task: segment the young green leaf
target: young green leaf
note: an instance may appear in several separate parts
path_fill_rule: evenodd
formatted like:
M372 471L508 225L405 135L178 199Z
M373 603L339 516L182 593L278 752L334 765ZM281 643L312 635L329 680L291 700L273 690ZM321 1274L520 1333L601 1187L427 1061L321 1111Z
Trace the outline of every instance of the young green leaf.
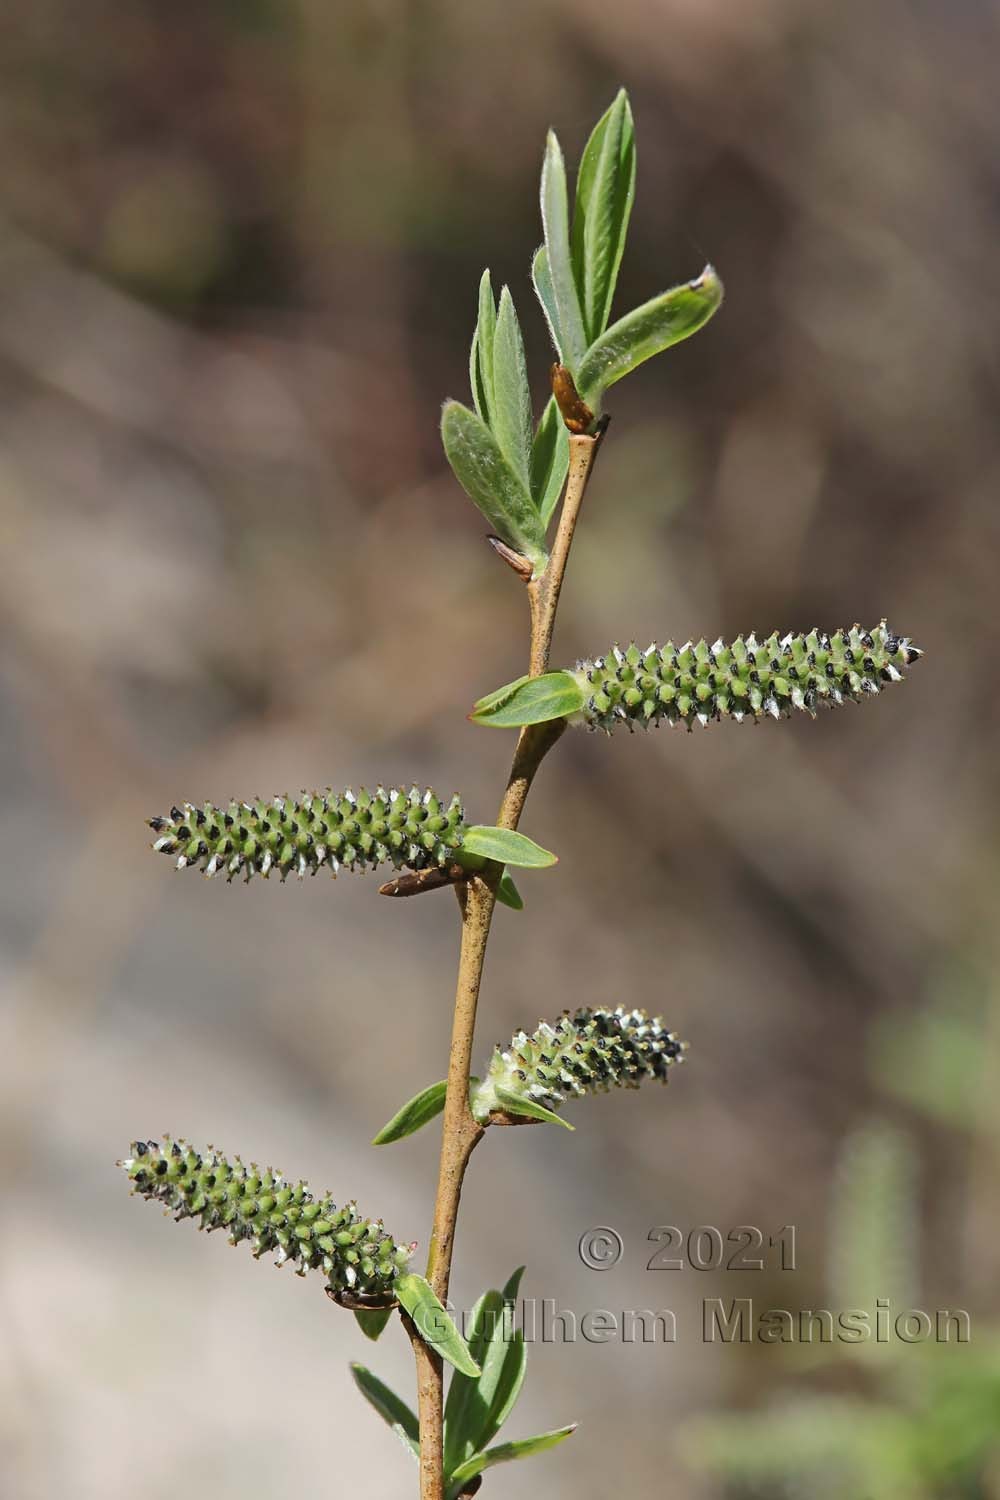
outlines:
M540 572L546 559L544 528L526 485L506 460L493 434L480 416L454 400L445 403L442 420L442 439L449 462L460 483L502 540L530 560L536 573Z
M575 1126L535 1100L523 1094L517 1093L498 1085L494 1091L497 1105L503 1112L513 1115L537 1120L546 1123L553 1123L571 1131L575 1131Z
M593 407L597 407L604 391L645 361L698 331L718 309L723 297L722 284L712 266L707 266L699 278L667 291L627 314L596 339L588 350L576 373L576 384L582 398Z
M379 1415L404 1443L415 1457L419 1458L419 1425L417 1417L408 1405L368 1369L359 1363L351 1363L350 1368L354 1379L361 1393Z
M467 829L463 844L463 852L519 868L548 868L557 862L558 857L520 833L491 825L472 825Z
M476 1377L481 1373L478 1365L473 1359L465 1341L426 1279L412 1272L397 1278L394 1288L398 1300L410 1317L420 1337L440 1356L465 1375Z
M507 462L530 493L530 460L532 444L532 416L523 342L513 301L508 288L504 286L501 295L493 348L493 396L490 425Z
M470 381L475 408L480 418L489 426L491 422L494 400L493 378L494 342L497 317L489 269L482 274L479 290L478 317L470 357Z
M515 883L506 868L497 887L496 895L497 901L511 909L518 911L523 910L524 902Z
M555 398L551 396L537 425L531 449L530 474L531 493L540 514L543 527L547 527L562 492L569 466L569 437Z
M560 328L558 311L548 258L547 248L544 244L536 250L533 260L531 272L533 287L544 314L552 342L561 361L563 344Z
M513 1272L502 1292L489 1291L480 1298L471 1315L469 1341L470 1351L483 1372L476 1382L456 1374L452 1379L445 1411L445 1469L446 1477L491 1441L511 1412L522 1387L527 1363L523 1336L515 1327L515 1306L524 1267Z
M497 708L507 701L521 685L531 680L530 675L526 674L510 683L506 684L477 701L474 707L476 712Z
M547 140L542 172L540 201L548 268L558 320L562 361L575 374L587 344L573 267L570 237L567 180L563 155L557 137L550 130Z
M488 1344L479 1360L483 1371L477 1386L476 1422L469 1424L470 1447L463 1458L483 1449L492 1441L512 1411L522 1388L526 1371L527 1357L523 1335L515 1326L516 1302L524 1270L523 1266L514 1272L501 1294L501 1314L494 1324Z
M511 728L563 718L579 712L583 709L587 696L583 684L576 674L566 671L557 671L537 677L523 678L478 701L469 717L472 722L490 727Z
M576 1423L533 1437L500 1444L474 1456L451 1476L448 1494L450 1500L461 1495L463 1485L486 1469L497 1464L538 1454L559 1444L575 1431Z
M626 91L622 89L593 131L582 156L577 178L572 235L572 257L588 344L592 343L607 327L634 196L636 162L633 120Z
M444 1415L444 1469L446 1477L482 1445L476 1438L481 1428L481 1416L485 1403L478 1393L479 1377L472 1378L456 1371L451 1377ZM469 1352L474 1361L484 1370L484 1359L495 1331L503 1322L504 1307L501 1292L489 1289L478 1300L472 1310L467 1324Z
M443 1111L447 1086L446 1080L430 1086L411 1098L374 1137L372 1144L377 1146L396 1142L414 1133Z
M359 1326L366 1337L374 1342L378 1340L388 1323L394 1310L393 1308L378 1308L374 1309L354 1308L354 1315Z

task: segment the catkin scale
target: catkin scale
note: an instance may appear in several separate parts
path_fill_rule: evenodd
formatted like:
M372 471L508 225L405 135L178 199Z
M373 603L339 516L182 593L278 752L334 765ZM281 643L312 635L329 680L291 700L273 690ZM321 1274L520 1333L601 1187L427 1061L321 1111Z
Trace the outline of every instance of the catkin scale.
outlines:
M507 1048L496 1047L483 1081L472 1090L471 1100L474 1112L483 1117L492 1112L505 1112L508 1107L500 1095L520 1097L554 1111L569 1099L621 1087L636 1088L647 1077L666 1083L672 1066L682 1059L687 1044L665 1029L659 1018L650 1018L644 1011L587 1007L564 1015L554 1024L543 1022L532 1035L518 1031Z
M870 632L857 625L831 634L815 629L807 634L773 634L760 642L753 634L727 645L723 641L657 645L641 650L634 643L623 649L616 645L606 656L578 662L574 674L587 697L578 720L609 733L621 725L649 728L662 723L707 724L714 720L789 716L795 708L814 716L818 705L837 706L878 694L886 684L901 680L906 667L923 654L906 639L894 635L883 622Z
M173 806L169 814L148 820L157 837L152 848L177 858L177 868L198 867L209 877L223 873L229 881L241 873L248 882L257 872L265 877L274 869L283 881L289 873L315 875L324 864L334 876L342 866L351 870L374 868L384 863L417 871L448 864L461 845L466 822L459 797L443 803L432 791L385 789L379 785L374 792L302 793L299 797L229 803L221 808L212 804Z
M227 1229L230 1244L249 1241L255 1259L272 1253L279 1265L291 1260L301 1275L311 1268L324 1271L332 1295L393 1299L392 1282L406 1270L413 1247L399 1244L385 1231L381 1222L362 1218L353 1202L338 1208L327 1194L317 1200L303 1182L289 1183L278 1173L245 1165L238 1156L231 1160L212 1150L203 1155L183 1141L164 1137L162 1145L152 1141L134 1141L129 1156L121 1162L135 1192L174 1211L176 1221L196 1217L202 1230Z

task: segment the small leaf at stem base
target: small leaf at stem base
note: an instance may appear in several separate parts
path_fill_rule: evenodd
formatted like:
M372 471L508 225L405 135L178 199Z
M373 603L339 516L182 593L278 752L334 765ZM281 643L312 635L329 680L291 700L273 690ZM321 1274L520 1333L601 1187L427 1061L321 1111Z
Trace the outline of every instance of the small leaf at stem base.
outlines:
M472 825L467 828L463 840L463 853L520 868L548 868L556 863L558 857L518 832L489 825Z

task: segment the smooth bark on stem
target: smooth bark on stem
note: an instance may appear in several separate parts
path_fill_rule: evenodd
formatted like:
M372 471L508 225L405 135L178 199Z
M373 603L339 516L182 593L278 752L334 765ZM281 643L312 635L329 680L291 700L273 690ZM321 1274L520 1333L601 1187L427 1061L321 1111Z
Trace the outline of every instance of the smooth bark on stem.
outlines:
M468 1094L477 1007L500 870L498 865L456 887L462 914L462 931L437 1191L426 1275L439 1299L446 1304L462 1185L471 1154L484 1132L469 1110ZM571 434L569 468L561 513L549 561L541 577L528 583L531 630L529 674L542 676L548 668L557 607L578 515L603 433L594 436ZM417 1367L420 1444L420 1500L443 1500L443 1362L409 1326ZM535 775L543 759L565 730L564 720L522 727L497 820L498 827L516 830Z

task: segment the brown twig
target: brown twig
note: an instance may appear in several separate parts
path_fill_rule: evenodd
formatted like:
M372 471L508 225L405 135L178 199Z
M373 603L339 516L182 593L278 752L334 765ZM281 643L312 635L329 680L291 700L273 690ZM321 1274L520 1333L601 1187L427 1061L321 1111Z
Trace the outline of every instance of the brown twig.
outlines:
M462 1186L469 1159L484 1132L469 1110L468 1093L477 1007L501 866L493 864L456 887L462 914L462 931L435 1211L426 1274L437 1296L446 1303ZM528 582L531 628L529 672L533 677L547 672L558 602L580 508L604 430L594 436L571 432L569 468L558 528L549 560L541 576ZM420 1500L443 1500L443 1369L441 1359L412 1331L411 1335L416 1359L420 1432ZM520 733L497 821L499 828L516 829L540 762L565 730L564 720L523 727Z
M381 885L377 890L380 895L392 897L408 897L452 885L456 885L469 879L470 873L464 866L456 863L445 867L435 866L422 871L407 873Z

